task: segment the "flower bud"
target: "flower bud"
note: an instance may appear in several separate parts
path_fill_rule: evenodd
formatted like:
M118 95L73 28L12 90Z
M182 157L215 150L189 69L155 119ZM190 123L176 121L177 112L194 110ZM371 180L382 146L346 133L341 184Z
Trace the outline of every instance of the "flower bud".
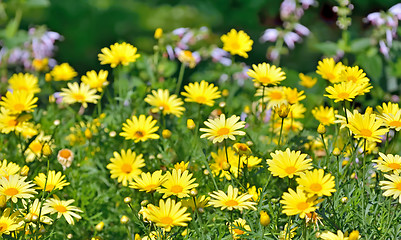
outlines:
M70 232L67 236L67 239L72 239L73 237L73 236Z
M249 156L252 152L250 148L249 148L247 144L243 143L235 143L233 146L235 152L240 155L242 156L243 155Z
M336 147L337 148L334 148L333 152L332 152L334 156L339 156L341 154L341 150L340 149Z
M129 222L129 218L125 215L123 215L120 219L120 223L123 224L125 224Z
M220 102L219 105L220 108L224 108L226 105L226 103L224 102Z
M280 106L276 106L275 109L275 110L281 119L282 118L286 118L288 115L290 111L290 107L286 104L282 103Z
M319 124L318 129L317 127L317 132L322 135L326 133L326 129L324 125L323 124Z
M46 230L43 225L42 225L39 230L39 233L43 235L44 234L46 233Z
M230 170L231 166L230 164L225 161L224 163L223 161L222 168L223 170L228 171Z
M188 119L187 122L187 127L188 129L193 130L195 127L196 126L193 120L192 119Z
M190 194L192 197L196 197L198 195L198 191L196 189L192 189L190 192Z
M0 195L0 208L4 208L6 206L7 200L5 195Z
M229 94L229 90L225 89L222 90L222 95L223 97L227 97Z
M102 231L104 227L104 222L102 221L98 223L95 227L96 231Z
M347 197L343 197L342 196L341 201L343 204L347 203L348 199Z
M27 176L28 174L30 169L29 168L26 164L21 170L20 175L23 176Z
M89 128L86 128L85 132L84 130L84 134L87 139L91 139L93 135L90 129Z
M163 29L162 28L158 28L155 30L154 37L156 39L160 39L163 35Z
M350 240L358 240L360 236L359 233L359 231L357 230L355 230L351 232L348 238Z
M131 197L125 197L124 199L124 203L128 204L131 203L132 200Z
M204 208L200 207L199 206L198 211L199 213L203 214L205 212Z
M165 128L162 132L162 134L163 138L168 139L171 137L172 133L170 130L166 129Z
M141 203L142 208L143 207L146 207L149 203L149 201L147 200L143 200Z
M270 221L270 217L265 211L261 211L260 214L260 223L262 226L266 226L269 225Z

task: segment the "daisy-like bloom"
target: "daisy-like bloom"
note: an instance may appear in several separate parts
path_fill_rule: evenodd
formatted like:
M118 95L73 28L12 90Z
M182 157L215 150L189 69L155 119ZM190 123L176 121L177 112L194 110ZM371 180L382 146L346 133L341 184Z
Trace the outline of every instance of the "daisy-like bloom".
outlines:
M109 83L107 80L108 75L108 71L104 70L100 70L99 73L95 73L97 72L93 70L92 71L88 71L85 75L81 77L81 81L86 84L92 89L96 89L98 92L102 92L104 87L106 87Z
M307 110L302 103L296 103L292 105L291 104L289 115L288 113L288 118L293 119L300 119L304 118L304 114L306 111ZM277 117L276 115L275 117Z
M8 81L9 85L10 83L10 88L14 91L25 91L28 93L32 93L34 94L40 92L40 89L38 83L38 78L32 74L28 73L20 73L16 74L13 74L11 78Z
M184 50L179 52L178 57L179 61L183 63L187 66L191 68L194 68L196 65L197 61L194 55L196 54L188 50Z
M141 173L140 175L134 176L133 181L134 179L134 181L130 183L129 187L132 188L137 189L140 191L153 192L157 190L164 181L166 181L166 175L163 175L162 170L159 170L152 173L149 172L145 173Z
M262 160L263 159L253 156L242 156L241 159L241 166L240 166L242 169L242 165L247 166L248 169L251 169L256 166L260 164Z
M288 104L288 102L285 93L285 87L279 86L275 86L277 87L273 87L265 88L264 93L264 100L263 98L264 103L267 103L267 109L271 109L275 106L279 106L282 104ZM259 88L256 92L255 96L262 96L263 94L263 88ZM262 102L262 99L258 101Z
M315 211L318 207L314 206L318 203L315 198L308 198L307 196L300 187L297 187L296 191L290 188L289 187L288 192L283 193L282 200L280 200L280 203L283 204L283 213L289 216L300 214L299 215L300 218L304 218L306 214Z
M46 137L42 131L29 145L25 152L26 158L26 162L33 162L36 158L40 158L43 154L43 149L44 145L46 145L50 147L51 144L49 144L51 137L50 135L47 136Z
M386 191L382 194L387 197L392 196L393 196L394 199L399 198L399 203L401 203L401 176L397 175L399 174L395 174L389 175L385 174L384 176L391 181L380 181L381 189Z
M70 167L72 163L74 158L74 154L71 150L67 149L63 149L59 151L57 157L58 162L62 165L63 169L64 170L69 167Z
M299 185L300 189L304 190L308 195L310 197L314 196L312 195L317 195L318 197L325 196L331 196L332 192L336 192L335 185L334 177L330 174L328 174L324 175L324 170L322 169L315 169L312 171L308 171L301 173L297 179L296 180Z
M27 182L25 182L26 177L21 177L18 175L10 175L8 179L4 177L3 176L0 180L0 194L4 196L5 194L7 202L10 198L15 204L17 202L18 198L28 198L35 197L31 194L37 194L37 192L33 189L31 188L35 185L30 183L32 182L31 181Z
M18 115L11 114L9 110L3 107L0 107L0 132L3 133L7 134L13 131L17 131L20 132L21 128L21 123L19 120Z
M211 83L205 82L207 81L202 80L201 82L189 83L188 85L184 86L185 91L180 94L186 97L185 101L188 102L193 102L210 106L214 106L214 99L217 99L221 97L221 93L222 92L218 91L218 87Z
M301 154L301 151L291 151L288 147L285 152L276 149L275 153L271 153L272 159L267 159L266 161L269 166L268 170L275 176L279 176L281 178L287 177L292 178L296 175L300 175L304 171L312 168L312 159L305 159L307 156L307 154Z
M122 128L123 132L120 133L120 137L121 136L125 137L126 141L132 139L136 143L140 141L144 142L145 141L149 139L159 139L159 135L155 133L159 128L160 127L156 126L157 120L154 120L152 116L145 117L147 116L144 115L140 115L138 119L136 116L132 116L132 118L126 120L126 123L123 123L123 127Z
M196 197L195 196L195 201L194 198L189 198L181 200L183 206L189 208L191 208L194 212L196 209L208 207L209 206L208 202L209 204L210 197L208 197L204 195Z
M10 114L19 114L25 111L28 112L33 112L33 109L37 107L35 103L38 101L38 97L34 97L33 93L29 93L25 91L16 91L12 92L12 93L8 91L5 96L2 96L0 103L0 105L4 107L10 111Z
M285 96L286 98L288 103L291 105L295 104L302 100L306 98L305 94L304 96L304 91L302 91L298 92L298 89L294 88L291 88L287 87L285 88L284 89Z
M231 55L237 55L241 56L245 58L249 58L247 52L251 51L252 49L253 42L250 38L245 32L241 30L238 33L235 29L231 29L231 31L226 34L221 36L221 38L220 38L223 43L223 50L230 52Z
M228 162L230 166L230 172L225 168L227 163L227 159L225 151L225 148L222 148L218 149L217 153L213 152L211 153L212 159L215 161L209 165L214 175L223 178L224 176L227 180L231 180L231 174L235 175L234 176L234 177L238 177L238 156L235 152L231 147L227 147Z
M239 135L241 136L246 135L244 131L238 130L241 129L245 126L245 122L240 121L240 117L234 115L226 119L225 114L221 114L220 116L215 119L209 119L203 123L209 128L200 128L200 132L206 132L199 137L202 138L207 138L214 143L218 142L219 143L226 139L236 140L235 135Z
M387 127L396 131L400 131L401 129L401 111L399 108L398 104L389 102L387 106L384 102L383 104L383 108L382 109L379 105L377 108L379 112L382 112L379 116L384 122Z
M386 172L393 171L394 174L399 174L401 171L401 156L397 155L394 155L390 154L386 155L382 153L379 152L381 159L376 159L372 161L378 164L374 167L383 172Z
M190 213L185 213L187 209L186 207L181 207L181 202L176 203L175 200L171 200L170 198L165 201L160 199L159 203L159 207L150 204L146 209L147 215L148 220L156 224L156 226L164 228L168 233L172 227L176 226L180 226L184 227L187 226L187 222L191 221Z
M152 94L147 95L146 99L145 97L145 102L155 107L151 110L155 113L161 111L164 115L168 114L172 114L178 117L180 117L185 109L185 108L181 106L183 105L183 101L174 94L170 95L169 90L167 89L160 89L156 90L152 90Z
M113 68L114 68L121 64L122 65L127 66L129 63L134 62L140 57L140 54L137 54L137 48L130 44L125 42L121 43L116 43L112 45L108 48L106 47L101 49L102 53L98 54L98 58L100 62L102 65L109 64Z
M348 240L349 238L344 236L343 232L340 229L339 231L338 229L337 234L333 233L328 231L321 234L320 237L321 239L328 240Z
M389 114L396 115L400 110L399 105L396 103L388 102L387 104L385 103L382 104L382 106L377 106L376 108L380 115L385 115L383 114L391 115Z
M359 83L360 84L369 82L369 80L366 76L366 72L365 74L361 68L360 70L358 66L354 66L356 67L345 67L342 72L341 72L339 77L339 81L343 81L348 82L346 81L351 81L355 83Z
M96 104L98 99L100 99L100 95L96 95L96 91L95 89L91 89L88 84L83 83L79 84L76 82L72 83L68 83L68 88L62 88L62 92L60 94L61 97L63 97L63 102L67 103L68 104L81 103L84 108L85 108L89 107L87 103L92 103Z
M307 88L312 88L317 82L317 78L313 78L302 73L298 73L300 74L298 75L301 81L300 80L299 84Z
M239 195L238 192L238 188L233 188L233 186L229 185L227 194L221 190L215 191L213 193L209 193L209 194L212 198L209 203L211 205L217 208L221 208L221 210L227 209L231 211L235 209L237 209L241 211L244 209L250 209L255 210L257 209L253 206L257 203L250 201L253 196L249 194L245 194Z
M16 231L16 230L19 226L18 222L18 218L19 212L17 211L12 214L11 215L11 210L10 208L6 208L0 217L0 236L2 236L2 234L6 234L6 235L10 234L10 232Z
M319 107L315 107L312 111L312 113L315 119L319 121L322 124L326 126L328 126L332 124L334 124L335 119L335 115L339 112L336 110L335 111L332 107L328 107L320 106Z
M56 81L67 81L71 80L78 75L76 71L67 63L63 63L59 65L57 65L55 66L50 73L51 77Z
M41 190L45 189L45 191L50 192L51 192L55 190L60 190L64 187L70 184L64 178L66 177L61 172L57 172L52 170L50 170L48 174L49 178L48 176L47 184L46 181L47 176L43 173L39 173L39 175L34 178L34 182L38 187L35 188L37 189L41 189ZM45 187L45 182L46 184L46 188Z
M236 220L233 222L234 223L229 225L229 229L232 234L234 239L239 239L242 237L240 236L246 233L246 232L250 232L251 230L250 226L247 223L246 225L246 220L240 218Z
M362 88L363 89L367 89L364 85L360 85L353 82L343 82L336 84L333 86L329 86L325 89L328 94L323 95L331 99L334 99L334 102L345 101L353 101L353 100L356 96L361 95Z
M110 159L111 163L108 164L107 167L110 171L112 179L117 178L118 183L122 182L122 186L127 186L129 181L130 184L134 177L139 175L142 172L140 168L144 167L145 164L142 153L138 155L130 149L126 150L122 149L121 154L115 151L113 154L115 157Z
M199 183L194 183L196 180L196 178L192 178L193 174L191 173L187 170L184 171L173 169L172 172L167 172L166 176L166 180L162 185L163 188L159 188L158 191L160 193L164 193L163 198L166 198L172 195L176 196L179 198L189 197L189 193L192 189L197 187Z
M249 183L247 186L248 190L248 192L251 196L252 194L252 200L256 202L260 201L259 200L259 197L262 191L262 188L256 188L256 186L249 187Z
M41 215L40 220L41 223L50 224L52 224L53 220L49 217L45 215L49 214L51 211L52 210L48 207L40 203L39 199L35 199L34 202L29 205L29 209L28 206L24 206L27 210L27 212L22 212L24 218L32 222L37 221L37 220L40 214Z
M383 120L376 118L376 115L367 113L363 114L363 115L357 112L348 119L349 123L347 126L354 134L354 138L358 139L361 138L368 140L377 142L381 142L381 136L387 133L390 130L387 128L379 128L383 125Z
M20 166L12 162L7 162L7 160L5 159L1 162L0 160L0 178L4 177L7 179L9 179L9 176L17 174L20 170L21 169Z
M316 73L317 73L324 79L328 80L332 83L336 83L340 81L339 77L341 73L344 68L344 65L340 62L336 63L333 58L326 58L321 61L318 62L318 65Z
M49 59L47 58L44 58L40 59L34 59L32 62L32 66L36 71L41 72L48 70L49 64Z
M249 69L247 72L248 76L252 78L253 81L260 84L264 86L272 85L276 85L278 84L286 78L285 74L280 67L276 67L275 65L271 65L266 63L262 63L257 65L253 64L252 67L254 69Z
M182 161L178 163L177 162L174 166L174 169L178 170L176 171L181 170L181 172L185 172L183 171L187 170L189 162L186 162Z
M44 204L44 206L49 208L51 214L57 213L57 218L60 218L62 215L70 225L74 225L74 218L79 220L80 218L81 220L81 216L78 215L77 212L83 212L82 210L75 206L70 205L76 200L71 199L66 201L53 198L52 199L48 199Z

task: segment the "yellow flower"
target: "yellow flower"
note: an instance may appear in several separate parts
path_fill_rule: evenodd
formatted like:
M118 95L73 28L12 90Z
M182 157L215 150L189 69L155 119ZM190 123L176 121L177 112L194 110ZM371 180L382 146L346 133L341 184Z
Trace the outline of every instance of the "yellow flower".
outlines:
M338 229L337 234L333 233L328 231L321 234L320 237L321 239L328 240L349 240L349 238L344 236L344 235L340 229L339 231Z
M38 176L34 178L34 182L38 187L35 188L37 189L41 189L41 190L45 189L45 191L50 192L57 190L62 190L63 188L64 187L69 185L71 183L68 183L64 178L66 177L60 172L56 172L52 170L50 170L48 174L48 178L47 183L46 182L47 176L43 173L39 173L39 175ZM45 182L46 184L46 188L45 187Z
M183 171L187 170L189 162L186 162L182 161L178 163L177 162L174 166L174 169L178 170L176 171L181 170L181 172L185 172Z
M318 203L314 198L308 198L306 194L304 193L300 187L297 187L296 191L290 188L288 190L288 194L287 192L283 193L282 200L280 200L280 203L283 204L283 213L289 216L300 214L299 215L300 218L304 218L306 214L315 211L318 207L314 206Z
M182 50L178 55L178 60L182 63L191 68L194 68L196 65L196 59L194 55L191 51L186 50Z
M38 106L35 104L38 100L38 98L34 97L33 93L29 93L25 91L16 91L12 92L12 93L8 91L5 96L1 97L0 105L4 107L10 111L10 114L19 114L25 111L28 112L32 112L35 110L32 110Z
M359 95L363 95L362 93L370 90L372 87L365 84L361 85L362 84L357 84L351 81L352 82L343 82L333 85L335 86L330 86L326 87L326 91L328 94L323 95L331 99L334 99L334 102L345 101L353 101L354 98Z
M391 181L380 181L381 189L386 191L382 194L385 196L393 196L394 199L399 198L399 203L401 203L401 176L397 175L399 174L395 174L389 175L385 174L384 176Z
M254 82L265 86L272 85L276 85L278 84L286 78L285 74L280 67L276 67L275 65L271 65L266 63L262 63L257 65L253 64L252 66L254 70L250 69L247 72L248 76L251 77Z
M76 71L67 63L63 63L59 65L57 65L55 66L50 73L51 77L56 81L67 81L71 80L78 75Z
M11 175L7 178L3 177L0 180L0 194L6 196L7 202L10 198L15 204L17 202L18 198L30 198L35 197L31 194L37 194L37 192L33 189L31 188L35 185L30 183L32 182L31 181L27 182L25 182L26 177L21 177L18 175Z
M267 226L269 225L271 220L270 221L270 217L267 212L263 211L261 211L260 214L260 224L263 226Z
M0 217L0 236L2 236L4 234L8 235L11 232L16 231L19 226L18 221L19 223L18 214L19 216L19 212L17 211L12 214L11 215L11 210L10 208L6 208Z
M227 194L221 190L215 191L213 193L209 193L212 198L209 203L211 205L217 208L221 208L221 210L227 209L231 211L235 209L237 209L241 211L244 209L249 209L256 210L256 208L252 205L256 205L256 203L251 201L247 201L252 198L252 195L248 194L244 194L240 195L238 193L238 188L233 188L233 186L229 185Z
M35 59L32 61L32 65L35 70L39 72L45 71L48 70L49 59L48 58L45 58L41 59Z
M156 226L161 227L165 229L165 231L170 231L172 227L176 226L180 226L184 227L187 226L187 222L191 221L190 213L185 213L187 209L186 207L181 207L181 202L176 203L175 200L171 200L170 198L165 201L160 199L159 203L159 207L149 204L146 210L147 212L148 219L156 224Z
M82 103L83 108L87 108L88 104L86 103L92 103L96 104L98 99L100 99L100 95L96 95L96 90L92 89L91 90L88 84L82 83L80 85L76 82L72 83L68 83L68 88L62 88L62 92L60 94L63 98L63 102L68 103L66 104Z
M381 159L372 160L378 164L374 167L383 172L386 172L393 171L394 174L399 174L401 171L401 156L397 155L394 155L390 154L386 155L382 153L379 153Z
M66 201L52 198L53 199L47 199L44 205L45 206L49 208L51 214L56 213L57 213L57 218L60 218L62 215L70 225L74 225L74 218L78 220L82 218L76 213L79 212L83 212L82 210L77 207L71 205L74 201L73 199L69 200Z
M112 162L107 165L107 168L110 169L112 179L117 178L117 181L122 183L123 186L127 186L129 181L130 184L134 177L139 175L142 172L140 168L144 167L145 165L144 159L142 158L142 154L137 155L136 153L129 149L126 151L122 148L121 154L115 151L113 154L115 156L109 160Z
M239 130L245 126L245 122L239 120L241 118L234 115L227 119L226 119L224 114L221 114L219 118L213 119L209 119L203 123L210 128L200 128L200 132L206 132L199 137L202 138L207 138L214 143L219 142L219 143L226 139L236 140L235 135L239 135L241 136L245 135L245 132Z
M28 73L20 73L16 74L13 74L11 78L8 81L9 85L10 83L10 88L14 91L25 91L28 93L32 93L34 94L40 92L40 89L38 83L38 78L32 74Z
M354 134L354 138L358 139L362 138L370 141L381 142L381 136L387 133L390 130L387 128L379 128L383 125L383 120L377 119L375 114L371 114L367 113L363 114L363 115L355 111L355 114L350 116L348 120L349 120L349 124L347 126Z
M241 158L241 166L239 167L243 167L242 165L247 166L248 169L250 169L256 166L260 163L261 163L262 159L254 156L242 156Z
M284 231L280 231L279 238L279 240L291 240L296 234L295 230L299 227L291 228L291 224L290 222L290 227L287 223L285 226L283 230Z
M162 111L163 115L170 114L172 114L178 117L180 117L185 109L186 108L182 107L183 103L181 99L179 98L174 94L170 95L169 90L165 89L158 89L157 91L153 90L152 91L152 95L150 94L145 98L145 102L155 107L151 110L155 113L161 111Z
M242 235L246 233L246 232L250 232L251 230L250 226L246 224L246 220L240 218L236 220L231 224L229 225L229 229L232 234L234 239L239 239L242 237L239 235Z
M152 192L158 189L160 185L166 181L166 175L163 175L162 170L159 170L152 173L149 172L145 173L141 173L140 175L134 176L134 181L130 183L129 187L132 188L137 189L140 191Z
M387 125L390 129L394 129L396 131L400 131L401 129L401 111L398 106L398 104L394 104L397 106L392 105L395 107L390 107L390 109L385 109L388 110L392 110L392 112L386 112L388 113L383 112L377 117L381 118L384 122L386 126ZM391 106L391 103L389 103L389 106ZM383 107L385 104L386 103L383 103Z
M396 103L388 102L387 104L385 103L382 104L382 106L378 106L376 107L378 112L382 115L386 114L387 115L396 115L400 110L399 105Z
M235 152L231 147L227 147L228 162L230 166L230 171L231 172L225 171L225 168L224 168L227 163L227 159L225 151L225 148L222 148L218 149L217 153L213 152L211 154L212 158L214 162L210 164L210 169L211 167L212 172L215 176L224 177L228 180L231 180L231 176L230 172L234 175L234 177L238 177L238 156Z
M7 162L7 160L5 159L1 162L0 160L0 178L4 177L7 179L9 179L9 176L17 174L20 170L20 166L12 162Z
M361 68L360 70L358 66L354 66L356 67L344 67L344 68L340 74L339 79L339 81L343 81L345 82L350 81L361 84L369 82L369 80L366 76L366 72L365 74Z
M291 119L300 119L304 118L304 114L306 111L306 109L302 103L296 103L292 105L291 104L290 111L288 117Z
M301 80L299 84L307 88L312 88L317 82L317 78L313 78L302 73L298 73L300 74L298 75L300 79Z
M69 167L70 167L72 163L74 158L74 154L71 150L67 149L63 149L58 152L57 157L58 162L62 165L63 169L64 170Z
M220 98L221 97L220 93L222 92L218 91L218 87L211 83L211 84L203 80L200 82L190 83L186 86L184 86L185 91L180 94L188 98L185 99L186 102L193 102L210 106L214 106L214 99Z
M247 34L243 31L242 30L238 32L234 29L231 29L231 31L225 35L221 36L221 40L224 44L223 49L226 51L230 52L231 55L237 55L241 56L245 58L249 58L247 52L251 51L252 49L253 42Z
M341 73L344 68L343 64L341 62L335 63L334 59L332 58L326 58L321 61L318 62L318 65L316 73L317 73L324 79L328 80L332 83L336 83L340 81L339 77Z
M304 91L302 91L298 92L298 89L294 88L285 87L284 90L285 96L289 104L292 105L297 103L302 100L306 98L305 94L304 96Z
M26 162L33 162L37 157L40 161L40 159L44 154L44 148L43 150L44 145L49 145L50 139L51 141L51 136L45 136L43 132L40 133L40 134L36 136L36 137L29 145L25 152L26 158Z
M199 183L194 183L196 180L196 178L192 178L193 174L189 173L188 169L184 171L173 169L172 172L167 172L166 176L166 180L161 186L165 188L159 188L157 191L160 193L164 193L163 198L166 198L172 195L176 196L179 198L189 197L189 193L192 189L197 187Z
M102 53L98 54L98 58L100 62L102 65L109 64L113 68L114 68L121 64L122 65L127 66L129 63L134 62L140 57L140 54L137 54L137 48L125 42L121 43L116 43L110 46L110 48L105 47L105 48L100 49Z
M318 106L320 107L315 107L312 111L312 113L316 120L317 120L322 124L326 126L328 126L332 124L334 124L335 119L335 115L339 112L336 110L335 111L332 107L328 107Z
M49 217L45 215L49 214L51 211L51 209L43 204L43 207L39 199L35 199L29 206L29 209L26 205L25 208L27 208L27 213L23 212L22 213L24 217L25 220L30 220L28 221L34 222L38 221L39 215L41 215L40 220L41 223L50 224L52 224L53 220Z
M315 169L312 171L308 171L301 173L297 179L296 180L299 185L300 189L301 189L307 193L309 197L313 197L311 196L316 195L319 197L323 196L331 196L332 192L336 192L334 178L335 177L330 174L328 174L324 175L324 170L322 169Z
M252 152L248 145L245 143L235 143L233 146L234 149L236 153L242 156L242 155L246 155L247 156L251 154Z
M247 186L248 190L248 194L252 195L252 200L256 202L260 201L259 200L259 197L262 191L262 188L256 188L256 186L249 187L249 185Z
M162 28L158 28L155 30L154 37L156 39L160 39L162 37L163 33L163 29Z
M263 98L264 103L268 103L267 105L267 109L273 108L275 106L279 106L282 104L288 104L288 102L285 93L285 87L279 86L275 86L277 87L273 87L265 88L264 93L264 100ZM259 88L256 92L255 96L262 96L263 94L263 88ZM261 100L258 101L262 102Z
M88 71L85 75L81 77L81 81L86 84L92 89L96 89L97 91L102 92L104 87L106 87L109 83L107 80L108 75L108 71L104 70L100 70L99 73L95 73L97 72L93 70L92 71Z
M188 207L186 208L191 208L193 211L198 210L201 208L204 208L209 206L208 201L209 203L210 197L207 197L204 195L196 197L195 196L195 201L193 197L181 200L183 206Z
M157 123L157 120L154 120L152 116L145 117L145 115L140 115L138 119L136 116L132 116L132 118L126 120L126 123L123 123L123 127L122 128L123 132L120 133L120 136L126 137L124 138L127 140L133 139L135 143L141 141L143 142L149 139L159 139L159 135L155 133L159 128L159 127L154 125Z
M19 117L18 116L18 115L11 114L10 110L7 109L3 107L0 107L0 132L3 133L7 134L13 131L21 132L22 128L23 122L21 122Z
M312 159L304 159L308 156L305 154L301 154L301 151L291 151L288 147L285 152L278 150L270 154L272 158L266 161L269 166L268 170L275 176L279 176L281 178L287 177L292 178L296 175L300 175L304 171L312 168Z

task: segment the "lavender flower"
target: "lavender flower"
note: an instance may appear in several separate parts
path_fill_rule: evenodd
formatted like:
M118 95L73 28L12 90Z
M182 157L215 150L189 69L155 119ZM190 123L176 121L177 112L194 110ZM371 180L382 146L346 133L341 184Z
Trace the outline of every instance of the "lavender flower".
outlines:
M396 16L398 20L401 20L401 3L399 3L395 5L389 9L389 12Z
M211 53L212 61L216 62L220 62L222 64L226 66L230 66L232 64L232 60L230 58L230 54L224 50L220 48L214 48Z
M297 34L293 32L289 32L284 35L284 41L289 48L292 49L295 47L295 42L300 42L302 40L300 36Z
M265 43L263 42L271 41L269 42L274 42L276 41L279 34L279 31L277 29L269 28L271 29L266 29L264 32L264 33L260 39L260 42Z

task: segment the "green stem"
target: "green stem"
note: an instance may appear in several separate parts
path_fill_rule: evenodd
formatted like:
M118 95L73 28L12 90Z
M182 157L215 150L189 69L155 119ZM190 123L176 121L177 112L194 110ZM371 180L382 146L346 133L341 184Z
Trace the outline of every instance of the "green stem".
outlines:
M283 126L284 120L284 118L282 118L280 130L279 140L278 143L278 147L280 147L282 135Z
M185 70L185 65L186 64L182 63L180 69L179 76L177 82L176 88L175 90L175 94L178 95L179 91L180 90L183 79L184 74Z
M365 168L366 160L367 150L366 152L367 139L365 139L364 142L364 150L363 154L364 154L363 160L362 175L362 206L363 216L363 229L365 226L365 219L366 215L365 206L365 174L366 170Z

